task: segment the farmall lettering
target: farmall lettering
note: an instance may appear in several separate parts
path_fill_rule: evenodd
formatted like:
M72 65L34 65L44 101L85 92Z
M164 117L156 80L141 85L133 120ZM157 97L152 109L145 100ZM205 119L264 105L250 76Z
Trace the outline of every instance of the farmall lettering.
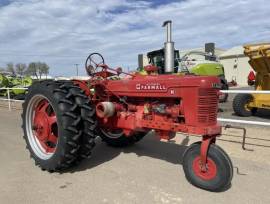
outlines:
M165 85L158 83L149 83L147 84L136 84L136 90L167 90L167 87Z

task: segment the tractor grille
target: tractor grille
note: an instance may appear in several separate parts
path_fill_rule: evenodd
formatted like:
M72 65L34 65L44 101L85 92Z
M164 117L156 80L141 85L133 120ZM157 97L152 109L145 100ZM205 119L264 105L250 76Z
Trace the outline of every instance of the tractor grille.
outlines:
M217 119L217 112L218 102L217 91L214 89L199 89L198 106L198 122L200 123L204 123L215 124Z

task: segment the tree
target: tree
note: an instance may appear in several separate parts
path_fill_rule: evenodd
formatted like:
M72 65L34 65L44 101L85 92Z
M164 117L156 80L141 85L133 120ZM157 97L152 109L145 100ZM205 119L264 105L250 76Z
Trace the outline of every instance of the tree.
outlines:
M38 71L37 63L35 62L31 62L31 64L30 62L26 71L27 74L32 76L36 76L37 80L38 78L38 73L37 75Z
M39 74L39 79L41 79L42 74L42 70L41 66L42 68L42 63L40 62L36 62L37 70L38 76Z
M45 63L41 63L40 69L40 73L45 75L47 79L47 76L49 72L49 66Z
M12 73L12 75L15 75L16 74L13 63L8 63L6 69L6 71Z
M19 64L16 64L16 73L20 75L21 76L23 76L26 69L26 64L21 63L17 63Z
M49 72L49 67L46 63L38 62L31 62L28 66L26 73L33 76L36 76L37 79L41 79L42 75L45 75L47 79L47 76Z

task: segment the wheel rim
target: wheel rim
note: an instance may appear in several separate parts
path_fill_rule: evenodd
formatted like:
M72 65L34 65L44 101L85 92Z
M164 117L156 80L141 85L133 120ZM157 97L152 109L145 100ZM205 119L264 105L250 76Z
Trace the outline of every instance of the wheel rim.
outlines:
M251 111L251 109L248 104L245 104L244 107L246 111Z
M202 157L198 156L194 159L192 166L193 170L195 174L195 175L204 180L211 180L215 178L217 173L217 168L215 163L212 159L208 158L207 157L206 170L203 170L202 167L202 163L201 158Z
M58 141L58 133L57 120L55 112L48 99L41 95L33 96L29 102L26 112L26 130L29 143L31 147L35 154L40 158L45 160L51 158L55 152Z
M249 112L252 110L252 107L250 107L250 103L252 102L252 99L248 99L245 103L244 105L244 109Z
M101 128L101 132L107 137L113 139L117 139L123 136L124 134L122 129L117 129L113 130L105 129Z

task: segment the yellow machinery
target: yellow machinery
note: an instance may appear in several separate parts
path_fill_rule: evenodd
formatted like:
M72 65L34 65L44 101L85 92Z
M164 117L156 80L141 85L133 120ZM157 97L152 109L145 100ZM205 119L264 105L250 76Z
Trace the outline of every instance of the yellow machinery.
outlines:
M244 46L244 54L250 58L249 63L256 73L255 84L255 90L262 91L260 90L270 91L270 43L264 43L262 44L252 44ZM256 113L258 108L270 109L270 94L238 94L234 99L233 103L233 107L234 111L237 115L246 117Z

